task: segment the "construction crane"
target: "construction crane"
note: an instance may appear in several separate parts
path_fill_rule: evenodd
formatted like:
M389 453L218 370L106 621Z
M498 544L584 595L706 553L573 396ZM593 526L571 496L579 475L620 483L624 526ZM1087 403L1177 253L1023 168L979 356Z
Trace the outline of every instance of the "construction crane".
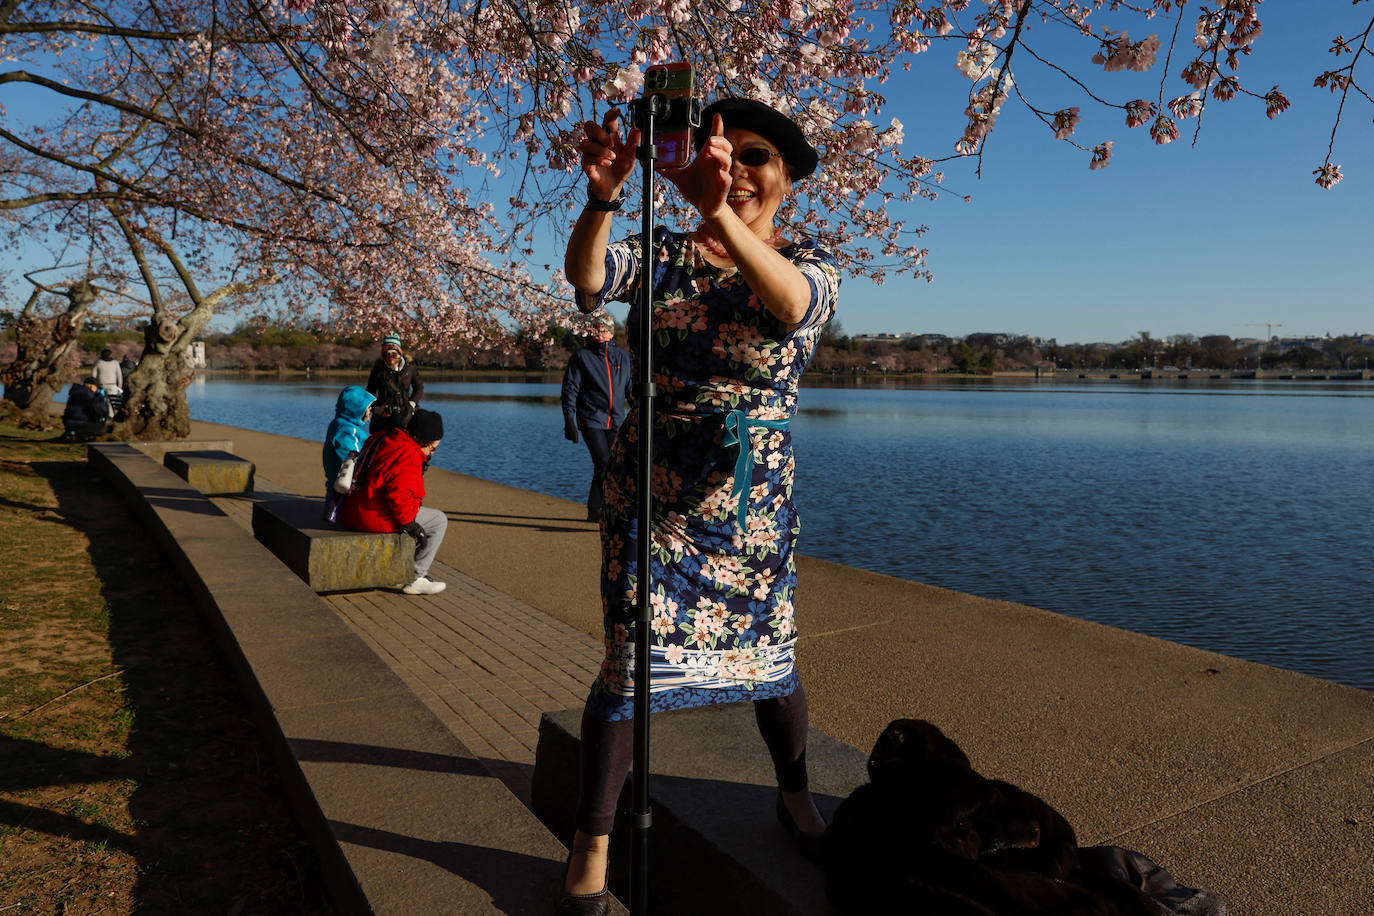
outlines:
M1283 323L1257 322L1245 323L1245 326L1266 326L1266 341L1272 340L1272 328L1277 327L1282 327Z

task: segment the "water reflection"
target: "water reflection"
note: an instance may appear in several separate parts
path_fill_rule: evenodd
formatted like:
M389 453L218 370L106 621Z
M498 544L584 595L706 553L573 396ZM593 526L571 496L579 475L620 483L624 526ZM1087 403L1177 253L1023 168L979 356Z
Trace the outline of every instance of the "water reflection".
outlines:
M803 551L830 560L988 597L1007 599L1374 690L1374 549L1374 491L1368 462L1374 451L1374 387L1367 383L1179 382L978 383L806 390L794 428ZM557 383L432 382L426 384L426 406L443 414L448 435L435 461L445 468L577 501L583 500L590 465L584 448L564 441ZM214 379L190 388L193 417L318 440L322 437L342 381L254 382Z

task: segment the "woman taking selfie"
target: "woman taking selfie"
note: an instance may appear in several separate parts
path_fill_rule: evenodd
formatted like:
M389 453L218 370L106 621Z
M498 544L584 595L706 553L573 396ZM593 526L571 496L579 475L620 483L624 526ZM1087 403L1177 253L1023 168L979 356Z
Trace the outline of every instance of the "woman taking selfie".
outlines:
M792 662L796 641L794 540L800 525L791 500L793 462L788 421L796 412L799 376L813 354L819 332L834 313L839 277L833 256L811 239L785 236L774 220L793 184L814 172L819 158L793 120L757 101L724 98L705 108L696 138L698 155L685 169L662 172L697 213L700 223L688 234L656 229L651 277L656 397L651 587L651 710L664 710L751 699L778 778L777 818L807 851L813 851L825 825L808 792L805 756L808 706ZM606 476L601 585L607 653L583 714L581 783L574 840L558 912L587 914L605 912L608 838L619 794L630 769L633 744L633 662L638 556L636 407L621 429ZM608 300L631 301L630 341L639 342L640 239L636 236L609 245L611 223L636 164L637 129L622 138L618 111L599 125L588 121L581 149L589 201L572 230L564 266L582 311L592 313Z

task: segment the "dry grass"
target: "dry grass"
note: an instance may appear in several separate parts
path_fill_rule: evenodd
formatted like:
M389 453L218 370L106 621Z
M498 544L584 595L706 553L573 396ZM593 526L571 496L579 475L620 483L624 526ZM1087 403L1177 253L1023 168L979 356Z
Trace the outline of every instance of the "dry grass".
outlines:
M175 573L120 500L88 468L83 447L52 441L52 435L0 423L0 914L257 913L329 913L316 863L285 804L276 772L198 611L180 587Z

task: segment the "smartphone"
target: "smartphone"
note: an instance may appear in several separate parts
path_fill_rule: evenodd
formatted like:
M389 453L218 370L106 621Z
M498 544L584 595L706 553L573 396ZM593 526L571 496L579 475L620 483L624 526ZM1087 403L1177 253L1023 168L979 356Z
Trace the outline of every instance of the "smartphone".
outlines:
M646 95L657 93L662 95L668 100L667 111L663 116L656 119L655 142L658 154L655 164L657 170L682 169L691 162L694 152L694 126L691 122L694 73L692 65L686 61L650 66L645 73L644 90Z

